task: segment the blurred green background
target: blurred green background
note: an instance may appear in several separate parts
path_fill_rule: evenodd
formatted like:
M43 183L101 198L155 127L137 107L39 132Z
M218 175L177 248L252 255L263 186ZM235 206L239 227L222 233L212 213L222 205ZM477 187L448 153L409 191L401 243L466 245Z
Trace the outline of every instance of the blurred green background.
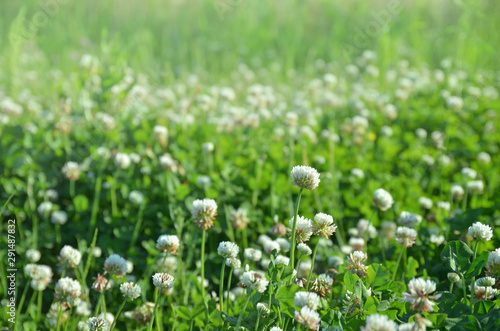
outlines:
M230 72L238 63L254 64L279 62L283 73L291 68L298 69L306 67L318 58L343 64L351 62L365 49L377 51L379 64L383 67L395 63L403 57L415 63L425 62L436 66L444 57L452 57L469 69L499 66L500 36L497 23L500 16L500 1L417 1L391 0L387 1L287 0L260 1L240 0L160 0L137 1L125 0L26 0L21 1L2 1L0 5L0 34L1 52L7 55L14 51L8 37L21 37L32 42L44 52L47 65L61 69L79 60L81 53L86 51L104 58L107 54L114 62L126 59L127 63L136 68L157 68L174 73L173 78L182 72L202 69L213 75Z

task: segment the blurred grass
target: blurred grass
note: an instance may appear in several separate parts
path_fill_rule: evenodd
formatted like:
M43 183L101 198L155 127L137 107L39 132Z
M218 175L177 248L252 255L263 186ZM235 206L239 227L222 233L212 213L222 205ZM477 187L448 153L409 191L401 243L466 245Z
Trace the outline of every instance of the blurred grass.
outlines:
M401 11L386 22L390 32L367 37L366 48L375 50L379 55L380 64L388 66L403 56L417 62L424 61L434 66L447 56L461 61L466 67L498 67L500 60L496 53L500 46L500 36L495 25L500 15L500 1L433 1L429 0L413 1L392 0L388 1L277 0L271 1L217 0L213 1L153 0L141 2L128 0L88 1L64 0L26 0L22 1L2 1L0 5L0 44L9 45L8 36L12 23L22 7L26 8L26 17L23 30L30 29L34 21L40 20L35 38L31 39L46 55L48 65L62 69L79 59L81 52L102 54L107 52L115 60L126 59L132 66L140 68L158 66L175 73L202 68L212 74L227 73L239 63L280 62L284 72L291 68L303 68L318 58L344 64L355 58L366 47L356 47L355 38L374 21L373 15L385 11L394 3L399 4ZM345 56L346 48L354 50L351 59ZM2 47L0 53L9 52L12 47Z

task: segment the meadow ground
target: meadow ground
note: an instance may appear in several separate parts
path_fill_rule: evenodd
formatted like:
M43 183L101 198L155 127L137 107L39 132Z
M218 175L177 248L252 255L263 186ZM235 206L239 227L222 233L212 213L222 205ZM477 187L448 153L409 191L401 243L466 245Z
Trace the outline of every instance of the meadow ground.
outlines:
M500 64L499 1L303 1L181 0L119 1L25 0L0 3L0 237L1 327L18 330L417 330L494 330L500 328L499 169Z

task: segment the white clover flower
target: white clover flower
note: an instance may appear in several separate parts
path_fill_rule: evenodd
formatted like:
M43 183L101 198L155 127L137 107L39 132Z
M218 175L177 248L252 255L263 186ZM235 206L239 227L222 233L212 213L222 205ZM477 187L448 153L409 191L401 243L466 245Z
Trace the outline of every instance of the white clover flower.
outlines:
M450 191L452 198L458 200L462 200L462 199L464 195L464 189L459 185L452 185Z
M350 172L353 177L357 178L362 179L364 178L364 174L363 170L356 168L351 169L351 172Z
M116 254L112 254L112 255L108 257L105 261L104 266L104 270L108 273L116 275L117 277L121 277L127 273L128 268L126 260Z
M57 201L59 197L59 195L57 191L53 189L48 189L46 192L47 198L51 201Z
M433 310L432 308L435 304L428 299L436 299L440 298L441 294L430 296L430 294L436 290L436 286L435 282L421 278L414 279L409 281L408 288L408 292L403 293L403 300L407 302L411 303L410 309L422 312L430 312Z
M311 260L306 260L308 261L302 261L298 266L298 271L297 273L298 277L307 277L312 267L312 263Z
M396 223L388 221L384 221L381 226L381 233L383 237L389 240L393 238L395 236L397 227Z
M259 235L259 236L257 240L257 244L262 245L262 246L268 241L272 241L272 239L268 236L264 234L263 234Z
M174 255L176 255L180 244L179 238L175 235L162 235L157 239L156 248L163 252L170 253Z
M71 306L77 306L80 301L81 291L81 287L79 282L68 277L65 277L58 280L55 287L55 299L60 302L69 304Z
M467 188L470 193L477 194L482 194L484 190L484 185L483 181L479 180L475 180L477 181L471 181L467 182Z
M131 158L127 154L123 153L117 153L115 156L115 163L118 167L122 169L126 169L130 166L131 162Z
M357 224L358 236L363 237L364 237L367 230L368 230L368 236L371 238L376 238L378 233L376 229L368 220L364 219L360 219Z
M312 221L302 216L297 215L296 224L296 231L295 238L297 242L298 243L302 243L308 241L313 233ZM288 234L290 238L292 237L292 233L294 218L290 218L289 224L290 228L287 229Z
M422 156L422 160L426 165L430 166L434 165L435 161L433 157L429 155L424 155Z
M420 197L418 200L419 205L423 208L426 209L431 209L433 205L433 204L432 200L426 197Z
M373 202L381 211L385 211L389 209L393 205L394 201L390 193L386 191L383 189L377 189L374 193L373 198Z
M480 222L477 222L468 228L468 234L478 240L483 241L487 241L491 240L493 235L493 231L491 227L487 225L485 225Z
M205 153L209 153L214 151L214 144L211 142L207 142L202 144L202 151Z
M232 211L231 213L230 220L234 228L238 230L241 230L247 227L250 221L247 215L247 214L246 210L242 208L238 208L238 209Z
M138 191L134 190L130 192L128 197L130 202L136 205L139 205L143 203L144 199L144 194Z
M218 247L218 254L224 258L228 259L231 258L236 258L239 252L239 248L237 244L233 243L234 242L224 241L226 242L221 242Z
M76 308L76 315L79 316L90 316L91 314L90 305L85 301L81 301L77 307Z
M259 314L264 316L269 314L270 312L270 310L268 304L264 303L257 303L256 307Z
M302 255L307 256L312 254L312 250L311 249L307 244L303 243L299 243L297 246L298 251L302 254Z
M436 245L436 246L440 246L445 240L445 237L442 235L431 234L430 237L430 242Z
M110 158L111 157L111 153L109 149L105 147L101 146L96 149L96 155L100 158L106 160Z
M333 217L330 215L323 213L319 213L315 215L313 224L312 225L314 234L319 235L325 239L332 235L336 230L337 226L334 223Z
M241 260L240 260L237 258L227 258L225 261L226 266L227 266L233 269L237 269L241 268Z
M313 330L317 330L319 329L319 325L321 320L319 314L315 311L311 309L306 306L303 306L300 311L295 311L295 320L300 324L305 325L308 329Z
M487 276L488 277L483 277L476 280L475 282L477 286L491 286L495 285L496 281L495 278L494 278Z
M246 259L257 262L258 261L262 258L262 252L259 250L251 248L248 248L244 250L244 255L245 259Z
M288 257L281 255L277 255L276 259L275 262L276 260L276 265L282 264L286 265L290 265L289 264L290 259Z
M87 320L87 325L90 331L109 331L109 326L108 322L104 319L99 317L92 317Z
M38 207L37 210L40 215L40 216L44 217L52 212L53 206L53 204L49 201L44 201L46 202L42 202Z
M112 313L108 312L104 313L106 314L102 313L101 313L97 316L100 318L105 320L109 325L113 324L114 320L114 315Z
M162 267L162 262L163 264L163 269L169 273L174 273L174 272L177 268L178 264L177 257L171 256L167 256L166 258L162 258L157 260L157 266L161 271ZM164 260L164 264L163 262Z
M155 138L161 142L166 141L166 140L168 136L168 130L165 126L159 125L155 125L153 129L153 131Z
M79 321L77 327L78 327L78 331L90 331L90 329L87 324L87 323L83 321Z
M62 265L63 267L76 268L79 264L81 260L81 253L77 250L70 246L66 245L61 249L60 254L58 260Z
M364 265L364 263L367 259L367 254L361 251L354 251L354 252L350 254L347 258L347 264L348 266L344 269L350 270L352 274L356 274L361 278L365 277L366 275L366 271L368 267Z
M498 296L498 290L490 286L482 286L478 285L477 280L474 285L475 289L475 299L478 300L489 300L493 299L497 294ZM471 289L470 285L468 289Z
M413 229L406 227L398 227L396 233L396 240L398 244L402 244L406 247L411 247L415 242L417 236L417 232Z
M64 211L54 211L51 215L51 222L54 224L58 224L62 225L66 223L68 218L67 213Z
M398 219L398 223L403 226L411 228L414 228L417 220L416 219L416 215L412 213L406 211L402 211Z
M483 162L481 163L487 164L491 162L491 155L486 152L480 152L477 157L478 161Z
M245 272L244 272L241 278L241 283L251 290L255 290L260 293L262 293L266 290L269 283L264 274L259 272L253 271L247 271Z
M31 283L33 290L37 291L41 291L45 290L52 280L53 274L52 270L49 266L45 265L27 264L24 269L25 273L28 277L32 278Z
M352 248L351 250L359 251L363 250L364 246L365 246L365 242L363 238L359 238L353 237L351 238L350 238L348 243L351 248Z
M210 177L209 176L201 175L197 178L197 182L198 186L203 187L208 187L212 185L212 181Z
M141 293L141 287L138 285L130 282L126 282L120 285L120 290L126 299L128 299L132 301L139 297Z
M360 330L363 331L397 331L398 329L397 324L393 321L389 319L387 315L383 315L375 314L374 315L370 315L366 318L366 322L365 327L361 326Z
M490 253L487 264L486 265L486 270L487 268L486 274L491 277L500 278L500 248L496 248L493 252Z
M287 239L283 238L278 238L275 240L280 246L280 251L283 252L289 252L291 245L289 241Z
M450 165L452 161L450 157L444 154L441 154L438 158L439 163L445 167Z
M169 274L165 273L155 273L152 277L154 286L163 289L170 289L174 287L175 281L174 277Z
M341 265L344 263L344 259L342 257L338 256L330 256L328 259L328 265L336 269ZM349 254L352 252L352 248L350 251L345 254ZM346 246L350 248L352 247L348 246ZM343 251L342 253L344 253Z
M291 177L293 185L299 188L304 189L312 190L316 188L320 182L320 178L319 180L320 175L317 170L309 166L294 166L291 172Z
M272 240L264 243L263 247L264 251L268 254L272 254L270 253L274 250L276 250L278 254L279 253L281 249L281 247L277 241L272 241Z
M72 161L65 163L65 164L61 170L65 177L71 181L75 181L79 179L81 173L80 166L75 162L71 162Z
M477 176L477 172L473 169L465 167L465 168L462 169L461 172L463 176L469 179L475 179Z
M305 306L309 307L310 309L315 310L318 308L319 304L320 297L315 293L313 292L309 292L299 291L301 292L296 292L294 298L294 306L301 308Z
M457 273L451 272L447 274L447 276L448 280L452 283L455 283L460 281L460 277Z
M213 226L213 221L217 214L217 205L215 201L211 199L206 199L200 200L198 199L193 202L191 209L191 213L194 220L198 227L201 229L207 230Z
M446 211L449 211L451 207L451 204L449 202L445 201L441 201L437 202L437 208L442 209Z
M31 262L37 262L40 260L41 256L41 252L35 249L28 249L26 252L26 258Z
M420 138L420 139L424 139L427 138L427 131L425 129L421 128L417 128L415 132L416 136Z

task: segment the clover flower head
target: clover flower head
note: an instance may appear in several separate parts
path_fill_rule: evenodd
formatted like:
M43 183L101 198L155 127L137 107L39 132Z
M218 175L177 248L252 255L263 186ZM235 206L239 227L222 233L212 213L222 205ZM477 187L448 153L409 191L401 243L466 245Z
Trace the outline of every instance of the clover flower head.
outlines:
M291 175L292 183L297 187L303 189L313 190L313 189L317 188L320 182L320 175L316 169L309 166L295 166L292 168Z

